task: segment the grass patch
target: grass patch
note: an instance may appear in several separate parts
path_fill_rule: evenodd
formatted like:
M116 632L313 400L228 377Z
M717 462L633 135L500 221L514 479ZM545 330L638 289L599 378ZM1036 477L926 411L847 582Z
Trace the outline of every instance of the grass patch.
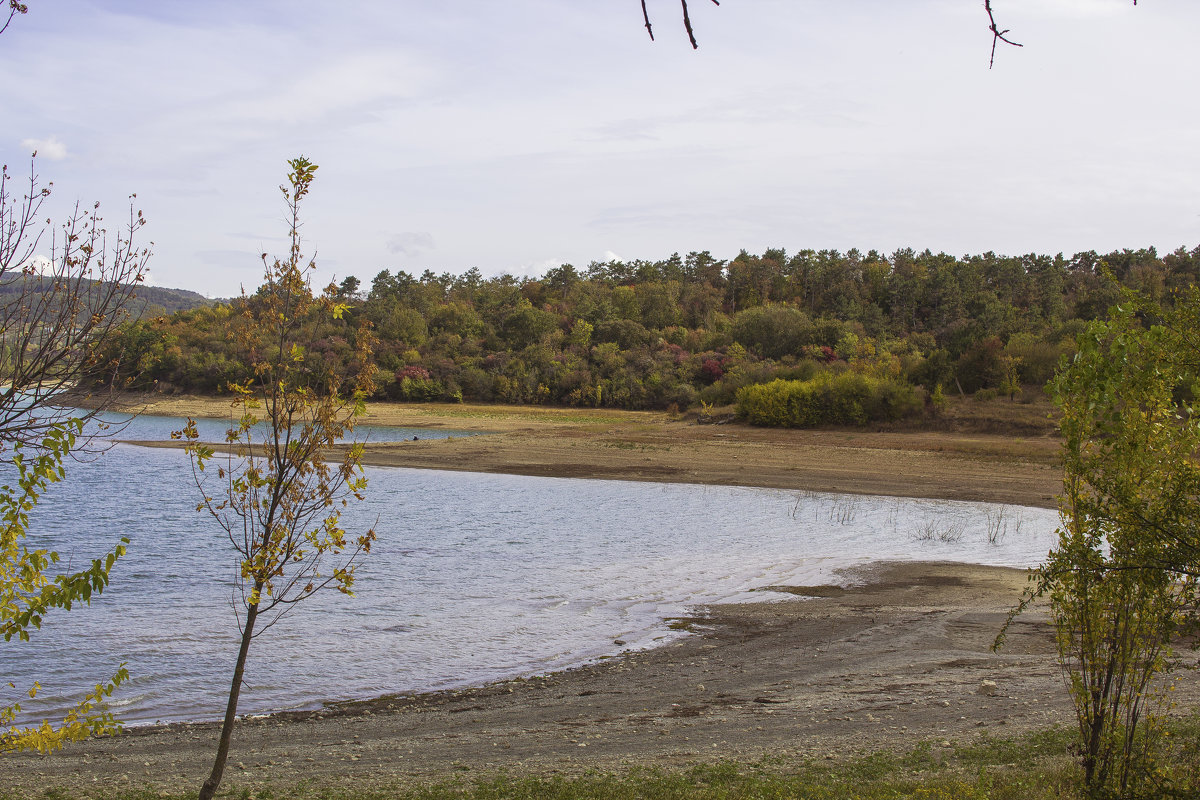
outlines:
M341 787L314 784L245 787L232 778L219 796L239 800L627 800L935 800L1083 800L1077 765L1069 754L1073 732L1062 727L1014 738L983 738L971 744L948 746L941 742L925 741L904 754L885 751L859 757L792 759L777 757L754 762L727 761L684 769L633 768L626 771L590 772L573 776L515 776L502 774L485 778L460 777L433 782L371 779L371 788ZM1171 732L1177 743L1171 770L1176 787L1189 797L1200 773L1200 719L1175 722ZM143 789L68 792L51 789L31 797L47 800L178 800L194 797L197 784L177 792ZM0 800L30 797L0 791Z
M667 446L648 444L623 440L615 440L601 443L601 446L615 449L645 452L669 452L671 447Z

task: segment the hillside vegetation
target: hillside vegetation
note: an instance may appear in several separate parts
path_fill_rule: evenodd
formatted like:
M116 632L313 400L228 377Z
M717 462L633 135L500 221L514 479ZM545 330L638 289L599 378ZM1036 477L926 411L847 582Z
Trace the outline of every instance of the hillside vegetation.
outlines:
M133 318L147 318L200 307L211 303L201 294L187 290L143 285L138 286L127 310ZM51 277L9 276L0 282L0 307L19 302L29 302L30 298L51 291ZM89 293L86 289L79 293L84 300L88 299ZM28 279L36 282L32 290L26 283ZM83 281L87 285L94 285L94 281ZM80 309L81 313L90 309Z
M484 277L475 269L461 275L380 271L367 287L353 276L328 289L349 307L335 333L313 337L297 356L335 376L353 375L357 322L369 319L378 338L374 357L382 371L376 397L403 401L467 401L638 409L684 409L701 404L723 406L741 400L743 414L760 423L794 425L867 421L936 411L948 394L1016 397L1023 385L1044 385L1087 321L1102 315L1116 299L1118 282L1156 299L1168 299L1173 288L1200 281L1199 247L1161 256L1153 249L1100 254L1000 256L992 253L961 257L908 250L893 253L771 250L723 261L699 251L658 261L594 262L582 271L565 264L537 278ZM214 393L247 376L249 356L236 350L231 331L263 297L254 295L126 324L106 346L104 364L118 363L128 388Z

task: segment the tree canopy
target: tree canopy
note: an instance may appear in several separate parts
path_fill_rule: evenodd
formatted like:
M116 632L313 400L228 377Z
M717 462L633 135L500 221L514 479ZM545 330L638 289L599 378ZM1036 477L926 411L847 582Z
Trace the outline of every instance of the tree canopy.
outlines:
M380 370L376 399L531 403L642 409L732 404L740 388L777 379L812 378L813 370L837 373L847 370L896 379L932 394L940 384L945 392L1011 394L1015 385L1044 385L1087 323L1101 316L1118 297L1118 283L1160 299L1200 278L1200 248L1161 255L1153 249L1064 255L1003 256L991 253L957 257L929 251L788 251L778 248L723 260L701 251L657 260L594 262L581 269L566 264L533 279L505 275L484 279L476 269L460 274L379 270L368 285L337 290L347 308L346 317L317 335L315 318L307 324L305 360L349 379L357 371L353 330L362 321L370 321L379 340L372 358ZM231 320L258 307L263 298L251 296L152 320L129 322L109 343L112 359L126 364L133 387L218 393L251 373L226 335ZM1105 278L1102 265L1106 263L1119 282Z

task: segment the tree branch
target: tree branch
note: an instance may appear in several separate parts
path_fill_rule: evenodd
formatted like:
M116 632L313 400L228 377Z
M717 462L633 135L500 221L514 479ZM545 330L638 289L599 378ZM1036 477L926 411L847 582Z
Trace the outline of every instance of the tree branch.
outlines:
M18 14L23 14L27 13L27 5L17 0L8 0L9 12L8 16L0 27L0 33L3 33L9 26L14 18Z
M651 41L654 41L654 36L651 23L650 21L646 4L646 0L641 0L641 7L643 12L644 24L648 32Z
M681 0L684 24L685 29L688 35L689 41L694 49L698 49L698 43L695 37L689 13L688 0ZM652 41L654 41L654 35L647 7L646 0L641 0L641 6L643 14L644 25ZM719 0L711 0L714 5L720 5Z
M984 0L984 6L989 18L989 30L993 34L993 38L989 63L989 69L993 68L997 42L1002 41L1010 45L1018 47L1023 47L1023 45L1015 42L1008 38L1009 29L999 30L992 11L991 0Z

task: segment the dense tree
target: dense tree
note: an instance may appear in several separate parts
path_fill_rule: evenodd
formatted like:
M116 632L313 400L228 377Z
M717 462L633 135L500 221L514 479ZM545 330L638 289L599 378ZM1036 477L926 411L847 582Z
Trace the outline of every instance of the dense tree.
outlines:
M382 372L376 396L398 399L469 400L652 407L693 402L732 402L738 387L788 377L801 365L875 373L884 370L931 393L940 384L944 390L1014 393L1019 384L1043 384L1074 345L1074 336L1115 294L1117 285L1102 276L1106 255L1002 256L992 253L961 257L902 249L892 254L774 249L759 255L744 252L728 263L699 252L660 260L593 263L583 273L567 264L536 278L461 276L380 271L365 299L339 292L351 318L372 321L380 338L374 357ZM240 313L251 298L129 325L110 344L113 356L143 370L142 387L215 391L249 369L228 343L223 320ZM1153 250L1111 253L1130 285L1179 286L1195 273L1199 248L1159 257ZM312 326L309 348L348 380L356 368L346 332L320 333Z

